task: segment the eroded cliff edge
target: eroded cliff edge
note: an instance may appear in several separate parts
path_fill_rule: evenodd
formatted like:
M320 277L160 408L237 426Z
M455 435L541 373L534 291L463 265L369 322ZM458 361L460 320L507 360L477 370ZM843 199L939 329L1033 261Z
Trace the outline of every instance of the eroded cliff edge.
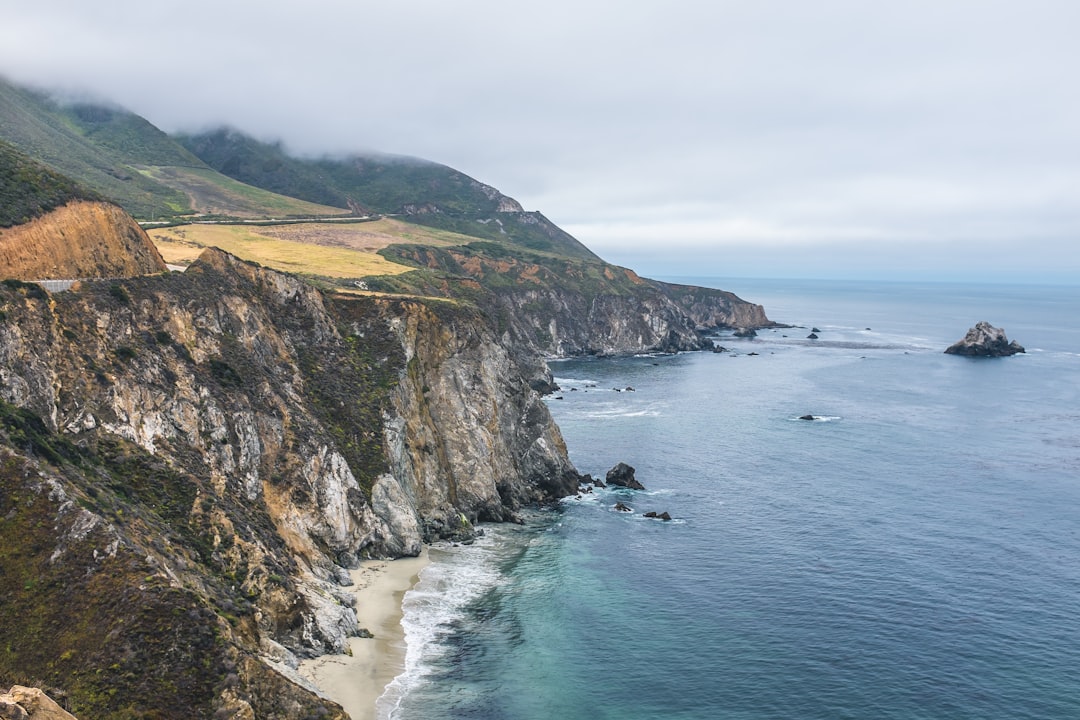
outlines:
M218 711L274 718L341 710L285 678L296 657L342 650L356 619L341 585L359 558L417 553L422 541L468 533L476 520L509 520L523 504L566 495L579 483L561 436L518 362L477 312L451 303L326 296L297 280L210 250L185 273L85 284L76 292L49 295L35 286L9 281L0 286L0 397L2 405L0 532L26 541L0 551L7 595L0 605L0 624L16 629L0 666L8 681L42 685L69 698L76 715L109 716L126 707L173 717L181 699L186 716L209 716Z
M531 358L701 350L713 346L702 334L719 329L774 327L762 307L726 291L657 281L641 277L629 269L595 261L552 256L486 242L477 242L464 246L439 248L416 245L397 245L380 252L390 259L417 268L415 272L373 280L369 284L384 290L466 299L483 311L491 326L527 365Z
M166 271L165 263L144 230L117 205L96 200L74 199L61 206L10 228L0 228L0 276L30 279L67 279L125 277Z

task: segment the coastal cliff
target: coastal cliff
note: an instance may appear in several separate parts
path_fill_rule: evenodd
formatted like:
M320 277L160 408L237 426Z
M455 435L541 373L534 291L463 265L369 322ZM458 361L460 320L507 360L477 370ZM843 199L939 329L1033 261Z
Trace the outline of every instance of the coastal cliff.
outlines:
M631 270L599 261L589 262L544 255L478 242L467 246L444 248L397 244L382 253L397 262L418 267L418 271L370 283L380 289L467 298L484 312L493 328L526 364L530 358L588 355L615 355L650 351L667 352L707 349L712 344L703 338L703 332L724 328L757 328L773 326L762 308L725 291L665 283L642 278Z
M511 519L522 504L563 496L579 482L557 428L512 356L475 311L444 303L326 296L298 280L209 249L186 273L85 284L76 292L49 295L35 286L10 281L0 287L0 397L3 401L3 536L28 538L0 558L3 575L16 579L0 609L3 626L21 628L0 667L7 680L68 691L74 708L94 717L119 710L104 688L137 686L129 701L145 710L176 702L160 683L178 683L175 654L206 654L198 688L185 684L187 701L205 709L250 707L258 717L295 717L294 710L331 705L284 678L297 657L342 651L357 622L342 585L360 558L416 554L422 541L470 535L474 521ZM69 637L48 639L47 627L74 611L77 619ZM145 638L167 630L173 658ZM50 651L57 641L76 649L60 663ZM110 631L124 642L104 642Z
M105 202L75 200L40 217L0 231L0 277L14 277L26 279L63 279L123 277L166 271L165 264L157 250L140 226L119 207Z
M348 570L364 559L416 555L427 541L472 538L479 521L516 521L521 507L574 493L581 479L538 392L553 388L544 356L695 350L706 346L702 332L717 328L771 325L760 307L720 291L658 283L604 262L543 217L455 171L427 163L375 163L378 173L330 162L353 208L363 193L396 207L406 201L426 225L467 234L439 233L434 247L418 245L408 232L380 253L415 268L395 276L331 279L293 263L306 281L209 248L185 273L169 273L138 223L103 198L116 198L109 182L89 190L0 142L0 349L0 624L6 635L0 654L0 684L38 687L82 718L180 717L343 718L345 713L296 674L297 659L344 651L357 626ZM71 291L51 294L28 280L83 278ZM109 124L121 116L84 107L82 121ZM82 148L88 137L53 137L57 148ZM128 117L123 126L149 131L149 124ZM123 163L148 164L139 152ZM292 174L307 183L306 165ZM155 148L168 139L152 132Z

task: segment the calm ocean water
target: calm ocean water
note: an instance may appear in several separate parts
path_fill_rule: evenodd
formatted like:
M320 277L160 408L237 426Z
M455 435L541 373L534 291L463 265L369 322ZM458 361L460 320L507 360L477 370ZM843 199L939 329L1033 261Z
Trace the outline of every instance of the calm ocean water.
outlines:
M762 332L757 340L718 339L731 353L556 362L551 365L564 391L548 400L579 470L601 476L620 460L635 466L647 492L601 491L533 514L525 527L488 527L487 536L473 546L435 548L417 587L406 596L407 668L380 702L383 714L406 719L485 718L822 718L973 719L1080 718L1080 288L706 279L683 280L728 289L765 306L770 318L805 328ZM942 355L942 350L983 318L1006 329L1029 353L1011 358L980 361ZM647 510L671 512L671 523L642 518ZM620 500L635 508L632 515L611 509ZM821 330L818 342L804 339L812 326Z

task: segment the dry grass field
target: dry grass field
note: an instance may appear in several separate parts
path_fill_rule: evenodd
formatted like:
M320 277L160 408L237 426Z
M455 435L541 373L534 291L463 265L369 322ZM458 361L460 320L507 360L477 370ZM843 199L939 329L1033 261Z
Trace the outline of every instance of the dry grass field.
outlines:
M396 274L408 271L409 267L388 261L375 252L394 243L413 243L442 246L460 245L476 240L471 237L413 225L392 219L385 219L364 223L307 223L267 226L196 224L147 230L167 263L177 265L187 265L194 261L204 248L214 246L239 257L279 270L303 275L344 279Z

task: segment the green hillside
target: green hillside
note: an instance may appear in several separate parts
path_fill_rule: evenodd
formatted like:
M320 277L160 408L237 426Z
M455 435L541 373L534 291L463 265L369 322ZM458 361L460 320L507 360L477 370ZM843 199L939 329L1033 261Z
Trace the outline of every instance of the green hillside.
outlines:
M488 240L508 243L534 251L592 260L598 259L590 250L538 213L523 211L519 204L499 191L447 166L413 158L378 155L355 155L344 158L303 159L290 155L280 143L264 143L237 131L224 128L203 134L177 136L178 142L214 169L236 180L281 194L358 211L398 216L411 222Z
M86 104L62 105L42 93L18 87L0 78L0 137L28 155L122 206L130 213L138 217L169 216L191 212L189 200L183 193L142 175L135 167L140 164L155 165L184 164L205 167L203 163L175 143L164 133L140 117L123 111Z
M82 188L75 182L26 156L7 143L0 141L0 228L25 223L75 199L100 199L93 193Z
M249 218L340 215L346 212L334 207L278 195L261 188L246 186L215 171L158 128L140 116L118 108L92 103L61 103L40 92L18 87L0 78L0 139L124 208L133 216L144 219L170 219L198 213Z

